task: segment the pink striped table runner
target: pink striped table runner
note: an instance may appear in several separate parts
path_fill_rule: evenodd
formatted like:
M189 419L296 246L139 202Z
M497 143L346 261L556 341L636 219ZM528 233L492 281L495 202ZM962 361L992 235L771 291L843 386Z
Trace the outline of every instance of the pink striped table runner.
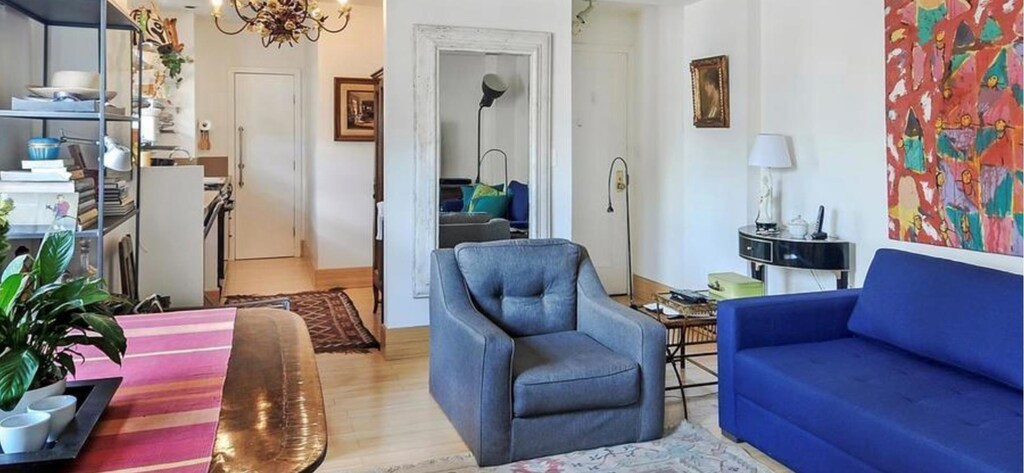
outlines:
M78 365L78 379L92 379L122 376L124 380L79 456L66 471L79 473L208 472L217 430L224 384L234 331L235 309L209 310L128 316L118 319L127 336L127 351L122 367L112 363L90 346L81 350L86 359Z

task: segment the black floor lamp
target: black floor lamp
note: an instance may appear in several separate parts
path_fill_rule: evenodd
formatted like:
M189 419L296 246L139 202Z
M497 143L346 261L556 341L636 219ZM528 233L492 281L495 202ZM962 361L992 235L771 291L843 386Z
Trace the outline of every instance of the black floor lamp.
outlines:
M483 158L481 142L481 121L483 109L491 107L496 99L500 97L507 91L508 87L506 83L498 76L494 74L486 74L482 80L482 89L483 95L478 109L477 120L477 171L475 183L480 183L480 169Z
M615 213L612 201L612 178L616 163L621 162L624 169L625 177L625 193L626 215L627 237L627 264L628 268L627 288L630 307L634 309L638 308L634 300L631 243L631 231L629 193L630 181L630 176L627 162L621 157L616 157L610 164L608 176L608 204L607 213Z

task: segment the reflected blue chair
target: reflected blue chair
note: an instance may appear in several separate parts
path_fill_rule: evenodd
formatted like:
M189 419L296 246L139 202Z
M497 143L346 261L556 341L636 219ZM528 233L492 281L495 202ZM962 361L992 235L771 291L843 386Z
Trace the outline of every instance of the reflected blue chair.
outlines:
M666 332L662 324L609 299L584 248L566 240L514 240L498 242L463 244L448 250L437 250L432 254L430 297L430 391L482 467L579 450L660 438L663 434Z

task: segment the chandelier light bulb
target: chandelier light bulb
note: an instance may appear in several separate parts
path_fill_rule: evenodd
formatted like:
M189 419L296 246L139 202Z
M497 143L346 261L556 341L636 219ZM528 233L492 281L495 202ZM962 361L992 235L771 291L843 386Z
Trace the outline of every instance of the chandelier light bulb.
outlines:
M214 16L220 16L222 11L223 1L224 0L211 0L211 3L213 8L213 12Z

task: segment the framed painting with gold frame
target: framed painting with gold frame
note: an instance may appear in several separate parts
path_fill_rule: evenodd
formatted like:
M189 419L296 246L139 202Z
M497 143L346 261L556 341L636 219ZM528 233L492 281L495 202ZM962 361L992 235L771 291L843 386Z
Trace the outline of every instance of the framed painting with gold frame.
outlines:
M692 80L692 87L694 126L701 128L730 128L728 59L726 55L693 60L690 65Z
M374 141L376 137L375 120L375 104L374 83L373 79L355 78L334 78L334 127L335 141Z

